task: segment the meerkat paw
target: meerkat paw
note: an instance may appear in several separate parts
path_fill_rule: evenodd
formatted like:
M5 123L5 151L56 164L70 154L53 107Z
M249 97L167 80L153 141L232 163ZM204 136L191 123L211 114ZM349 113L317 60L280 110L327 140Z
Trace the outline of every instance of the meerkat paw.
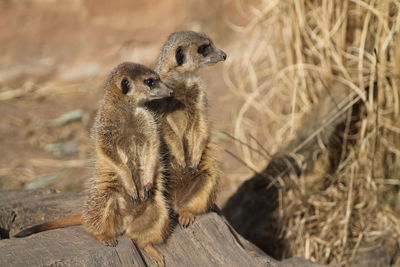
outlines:
M183 172L186 173L192 173L197 171L198 169L198 165L194 165L190 163L184 166L181 166Z
M184 164L179 164L180 168L185 172L188 170L188 165L187 167L186 163L182 163Z
M158 267L164 267L165 265L165 259L163 255L151 245L148 245L143 248L143 249L151 259L155 262Z
M175 164L177 164L182 170L186 170L188 168L184 157L178 159L177 157L174 158Z
M132 189L134 190L128 190L127 192L132 201L132 202L136 204L140 202L139 194L138 193L136 189Z
M118 240L114 238L109 238L111 239L104 240L103 243L102 241L103 245L110 247L116 247L118 243Z
M144 185L144 200L146 200L150 198L152 196L153 192L153 187L154 187L153 183L150 182Z
M195 215L194 215L190 212L180 212L179 215L179 222L182 227L186 228L190 225L195 221Z
M199 164L197 163L191 163L190 162L189 167L192 171L194 171L198 170Z
M102 244L109 247L116 247L118 243L118 240L116 238L107 236L105 235L98 235L94 237Z
M197 158L197 157L195 158L191 158L189 164L189 168L194 171L198 170L199 168L200 163L201 159L202 158Z

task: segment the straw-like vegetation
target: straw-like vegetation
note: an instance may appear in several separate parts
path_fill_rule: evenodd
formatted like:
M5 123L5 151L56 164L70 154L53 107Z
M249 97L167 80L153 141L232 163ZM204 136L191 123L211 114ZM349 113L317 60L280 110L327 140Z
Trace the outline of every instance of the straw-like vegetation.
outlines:
M235 27L243 37L238 44L225 72L225 79L234 94L243 99L243 104L239 110L234 133L242 152L240 156L249 168L260 171L268 162L271 155L289 147L294 154L314 138L321 141L313 159L305 162L299 154L298 161L306 172L299 178L279 179L280 206L281 236L290 245L280 252L281 257L298 256L325 263L349 264L361 247L384 245L400 235L399 199L400 177L400 48L400 2L396 0L346 0L342 1L320 0L263 0L257 8L252 9L252 19L246 27ZM324 138L324 130L333 128L334 134ZM289 141L300 139L299 145L291 147ZM312 119L322 114L324 119Z

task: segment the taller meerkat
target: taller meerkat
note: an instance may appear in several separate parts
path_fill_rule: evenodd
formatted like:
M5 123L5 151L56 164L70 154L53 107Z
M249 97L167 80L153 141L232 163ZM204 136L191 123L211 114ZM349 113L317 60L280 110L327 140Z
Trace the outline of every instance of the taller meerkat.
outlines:
M210 38L202 33L190 31L182 31L171 34L161 49L155 69L165 84L174 91L173 97L160 100L153 103L152 107L162 114L161 123L162 138L169 155L169 161L167 189L169 199L173 208L178 215L180 224L186 227L193 222L195 215L206 212L215 200L219 174L211 152L210 139L210 129L207 112L207 98L204 85L196 73L199 68L215 64L226 59L226 54L215 46Z

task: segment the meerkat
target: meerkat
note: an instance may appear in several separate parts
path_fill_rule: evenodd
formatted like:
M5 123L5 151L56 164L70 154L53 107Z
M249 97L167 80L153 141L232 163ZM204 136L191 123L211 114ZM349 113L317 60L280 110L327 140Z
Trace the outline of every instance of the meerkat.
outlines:
M162 114L160 119L162 139L169 156L169 165L167 173L167 185L168 197L173 209L178 215L179 223L184 227L188 226L195 220L195 215L207 212L215 200L219 175L215 161L212 155L212 147L210 143L210 129L207 112L207 99L204 85L196 73L199 68L212 65L225 60L227 56L223 51L215 47L211 39L206 34L190 31L173 32L162 47L154 70L160 75L162 81L170 88L174 90L174 97L162 99L149 104L150 108Z
M94 177L89 181L88 196L83 213L52 222L30 228L16 235L21 237L39 230L47 230L45 226L54 228L65 227L71 225L83 224L86 231L106 246L116 246L118 242L116 237L123 233L130 238L154 260L160 266L164 266L164 256L152 246L164 241L167 233L169 224L169 212L164 195L164 185L159 147L160 141L157 126L152 112L145 107L145 103L153 100L171 96L172 91L161 82L158 74L142 65L126 62L117 66L110 74L106 82L104 97L92 129L92 137L95 143L96 156Z

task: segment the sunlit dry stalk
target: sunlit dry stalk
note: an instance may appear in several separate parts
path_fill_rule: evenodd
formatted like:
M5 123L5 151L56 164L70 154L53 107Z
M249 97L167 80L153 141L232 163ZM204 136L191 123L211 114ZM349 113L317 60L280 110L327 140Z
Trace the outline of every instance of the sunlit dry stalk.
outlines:
M400 169L400 45L400 2L396 0L349 0L341 1L319 0L284 0L278 1L262 0L259 6L251 12L252 19L248 25L240 27L241 39L232 50L237 50L226 66L224 78L233 93L243 100L235 123L234 138L241 141L236 143L242 153L240 157L248 166L257 171L263 170L270 158L255 152L254 146L261 146L272 155L298 136L304 118L318 111L315 107L328 97L334 104L325 117L291 152L296 153L312 140L318 138L326 128L333 127L333 121L347 113L347 120L344 124L338 165L334 172L316 177L311 171L298 179L281 180L279 193L280 213L282 224L280 234L290 245L281 252L282 256L301 256L324 263L348 264L356 257L358 249L367 244L384 244L388 237L400 236L400 220L394 211L394 203L399 199ZM318 139L322 154L333 153L322 139ZM352 124L354 104L362 107L358 119ZM303 162L303 166L313 166L314 162Z

